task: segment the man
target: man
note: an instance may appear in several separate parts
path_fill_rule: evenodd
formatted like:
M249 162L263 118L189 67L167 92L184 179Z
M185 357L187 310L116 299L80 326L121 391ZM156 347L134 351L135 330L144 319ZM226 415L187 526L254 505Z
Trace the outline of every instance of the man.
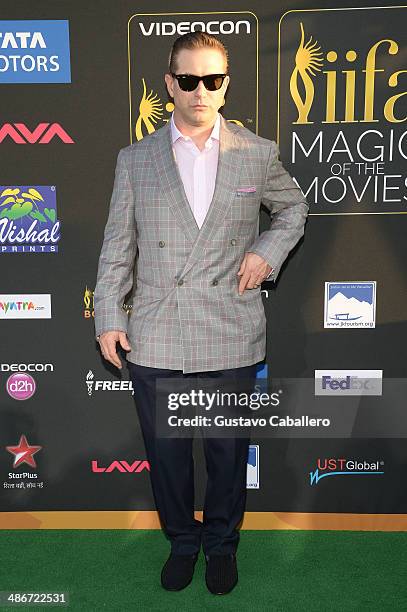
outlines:
M175 106L171 121L159 130L119 152L114 186L101 254L95 296L95 322L102 355L118 368L123 367L116 351L117 343L126 351L135 393L135 400L150 465L153 493L163 528L171 543L171 553L161 572L161 585L168 590L179 590L190 584L201 543L206 557L206 584L211 593L221 594L231 591L237 582L236 551L239 539L238 526L244 514L248 439L203 439L208 476L203 523L194 518L192 439L156 437L156 383L161 378L173 378L174 384L189 377L211 376L220 384L227 379L238 382L244 378L254 381L256 364L265 358L266 324L260 289L261 282L270 276L275 280L287 255L303 234L308 207L304 196L279 162L277 145L227 121L219 114L229 82L227 52L221 42L207 33L195 32L180 36L174 43L165 82ZM258 236L259 208L262 201L273 216L270 229ZM133 308L129 318L122 308L124 298L132 288L134 275ZM137 255L137 274L133 273Z

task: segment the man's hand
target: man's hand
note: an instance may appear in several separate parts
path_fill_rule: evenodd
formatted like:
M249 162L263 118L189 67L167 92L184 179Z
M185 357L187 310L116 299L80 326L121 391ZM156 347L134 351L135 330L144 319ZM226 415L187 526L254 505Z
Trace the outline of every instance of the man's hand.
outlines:
M241 277L238 290L240 295L242 295L245 289L252 289L260 285L268 276L272 268L263 258L255 253L249 252L245 254L239 270L237 274Z
M122 364L120 359L116 351L116 343L119 342L122 348L126 351L132 350L128 341L126 333L121 331L109 331L101 334L99 340L100 345L102 354L105 359L110 362L118 368L122 370Z

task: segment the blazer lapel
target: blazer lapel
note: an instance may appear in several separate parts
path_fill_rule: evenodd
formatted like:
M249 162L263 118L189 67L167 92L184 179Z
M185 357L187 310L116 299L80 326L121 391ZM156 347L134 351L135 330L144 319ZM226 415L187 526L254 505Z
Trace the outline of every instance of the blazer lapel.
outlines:
M192 266L194 262L203 257L205 246L223 222L235 196L235 188L238 183L244 156L237 138L225 119L221 116L219 154L214 194L203 224L199 229L187 199L173 151L171 139L170 123L153 134L158 140L158 146L153 148L153 153L157 174L163 183L165 193L168 198L168 204L182 230L193 245L189 256L181 275L185 274Z

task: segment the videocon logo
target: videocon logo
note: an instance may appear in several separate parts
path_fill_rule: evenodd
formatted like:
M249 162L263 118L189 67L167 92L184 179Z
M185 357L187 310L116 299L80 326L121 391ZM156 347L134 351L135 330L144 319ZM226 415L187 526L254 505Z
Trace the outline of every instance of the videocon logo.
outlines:
M2 186L0 190L0 253L32 253L57 252L60 238L60 222L57 218L56 201L56 190L54 186L32 186L16 187Z

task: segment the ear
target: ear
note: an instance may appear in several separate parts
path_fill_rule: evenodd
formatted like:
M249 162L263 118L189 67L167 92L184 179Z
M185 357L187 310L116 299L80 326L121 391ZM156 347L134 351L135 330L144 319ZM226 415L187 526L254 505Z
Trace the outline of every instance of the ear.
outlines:
M229 75L227 75L224 80L223 85L222 85L224 89L224 94L226 93L230 80L230 79Z
M174 93L173 78L170 73L166 73L165 76L165 81L170 97L172 98L174 97Z

